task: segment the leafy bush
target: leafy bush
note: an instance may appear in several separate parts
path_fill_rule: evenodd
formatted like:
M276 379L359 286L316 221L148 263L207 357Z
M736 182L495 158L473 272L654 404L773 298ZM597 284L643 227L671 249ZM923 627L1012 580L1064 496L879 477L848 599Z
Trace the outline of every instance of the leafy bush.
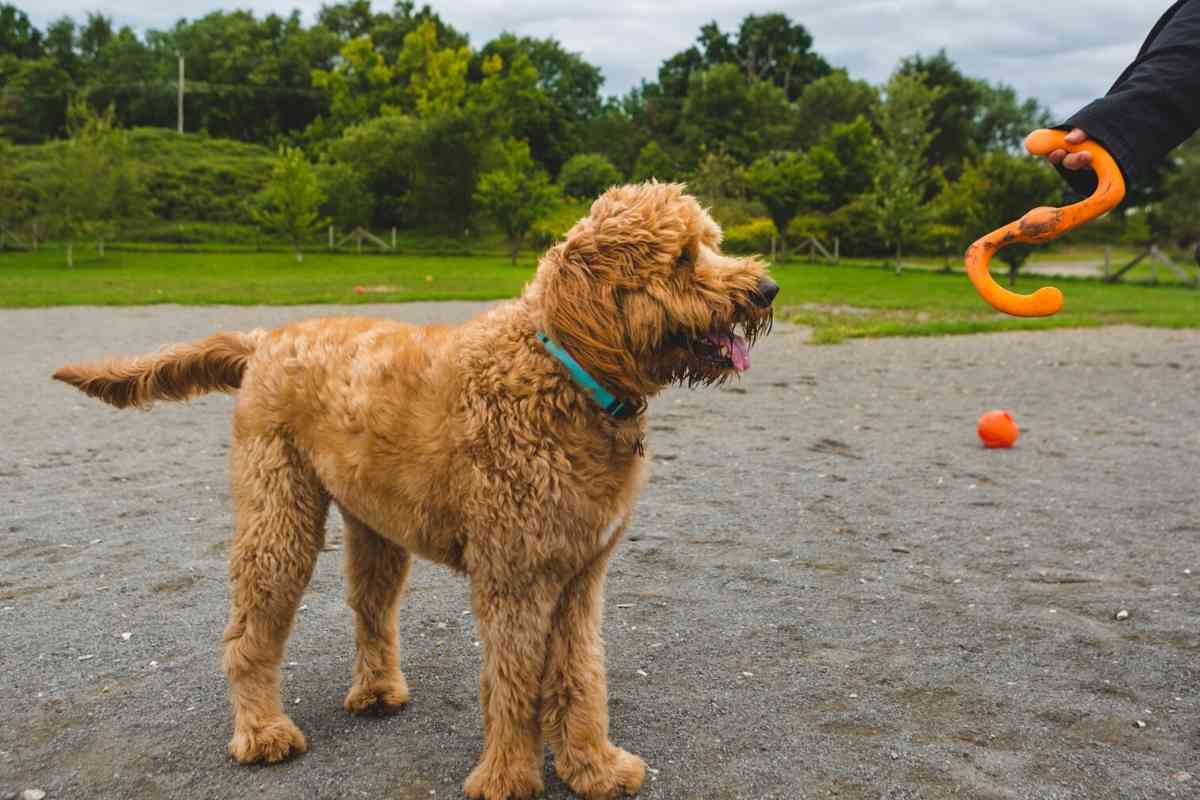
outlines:
M728 252L747 254L751 253L766 254L771 252L772 237L777 233L774 223L768 218L757 218L746 224L733 226L725 230L722 249Z
M839 238L840 254L858 257L883 254L887 249L880 239L875 223L873 209L865 198L859 197L828 215L827 236Z
M622 183L623 177L619 171L606 156L595 153L583 153L571 157L563 166L559 175L559 181L566 196L591 200L610 187Z
M321 214L327 217L337 229L350 230L356 227L369 227L375 211L376 199L368 184L367 179L357 170L347 164L339 163L332 164L327 163L316 166L317 183L326 200L321 207Z
M788 239L795 244L808 237L814 237L823 241L829 237L829 228L830 224L828 216L820 213L810 213L799 215L792 219L788 226Z
M546 248L551 246L563 238L567 232L581 219L589 214L591 201L568 200L562 202L551 211L538 219L534 224L530 233L530 240L535 247Z

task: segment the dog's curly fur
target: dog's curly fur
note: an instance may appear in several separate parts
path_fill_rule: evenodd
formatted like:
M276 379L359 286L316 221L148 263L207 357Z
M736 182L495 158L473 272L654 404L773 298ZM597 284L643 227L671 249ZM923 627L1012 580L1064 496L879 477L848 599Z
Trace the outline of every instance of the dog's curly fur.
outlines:
M640 485L646 400L670 383L717 383L734 371L718 343L738 328L751 340L770 324L771 282L759 261L721 256L719 228L682 186L652 183L612 189L541 259L536 276L520 298L459 327L423 327L359 318L310 320L269 332L223 333L147 357L65 367L53 376L118 407L189 398L210 390L236 392L231 468L237 527L231 557L231 617L223 641L235 723L229 750L239 762L274 762L306 749L306 740L279 704L279 666L295 611L322 548L328 504L336 502L345 520L348 603L356 612L357 656L345 707L353 713L396 710L410 699L397 650L397 607L415 554L466 573L485 654L481 685L485 750L464 786L470 798L525 798L542 791L543 741L552 747L559 776L582 798L609 798L637 792L644 778L645 762L610 743L600 620L606 564L628 521ZM611 417L579 388L535 336L542 329L627 406L627 411Z

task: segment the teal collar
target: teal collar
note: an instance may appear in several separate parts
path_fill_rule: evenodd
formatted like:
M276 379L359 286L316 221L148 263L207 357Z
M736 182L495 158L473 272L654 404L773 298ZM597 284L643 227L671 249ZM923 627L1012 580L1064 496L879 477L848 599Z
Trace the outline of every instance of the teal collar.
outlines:
M536 335L538 339L549 353L565 366L576 384L598 404L605 412L614 417L618 416L624 408L625 404L613 395L598 382L563 348L558 344L550 339L544 332L538 331Z

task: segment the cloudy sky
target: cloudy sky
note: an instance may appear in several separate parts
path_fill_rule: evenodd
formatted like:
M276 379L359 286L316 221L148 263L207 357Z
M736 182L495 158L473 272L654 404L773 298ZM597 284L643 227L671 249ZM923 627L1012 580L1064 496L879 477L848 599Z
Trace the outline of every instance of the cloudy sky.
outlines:
M815 47L833 65L847 67L852 75L878 83L884 80L902 56L918 52L929 55L942 48L968 74L1014 85L1023 96L1035 96L1059 114L1066 115L1105 91L1135 53L1158 17L1170 4L1169 0L1082 0L1069 4L1032 0L799 0L791 3L766 0L690 0L678 3L667 0L433 0L430 4L477 45L504 31L542 37L553 36L603 69L606 94L620 94L644 78L653 78L660 61L692 43L703 23L716 19L724 30L734 30L745 14L780 10L806 26L814 35ZM250 8L260 13L301 10L307 20L313 20L322 0L177 0L168 4L155 0L38 0L8 0L25 9L38 27L63 14L82 19L89 10L98 10L137 29L170 27L179 17L193 18L218 9ZM388 8L387 1L374 0L376 9Z

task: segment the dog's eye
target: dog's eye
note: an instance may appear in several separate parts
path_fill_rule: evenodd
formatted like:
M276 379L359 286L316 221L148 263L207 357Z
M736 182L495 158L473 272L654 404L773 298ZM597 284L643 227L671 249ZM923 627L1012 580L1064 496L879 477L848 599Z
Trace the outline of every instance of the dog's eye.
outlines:
M676 266L679 268L686 268L691 262L691 255L689 250L685 248L679 255L676 260Z

